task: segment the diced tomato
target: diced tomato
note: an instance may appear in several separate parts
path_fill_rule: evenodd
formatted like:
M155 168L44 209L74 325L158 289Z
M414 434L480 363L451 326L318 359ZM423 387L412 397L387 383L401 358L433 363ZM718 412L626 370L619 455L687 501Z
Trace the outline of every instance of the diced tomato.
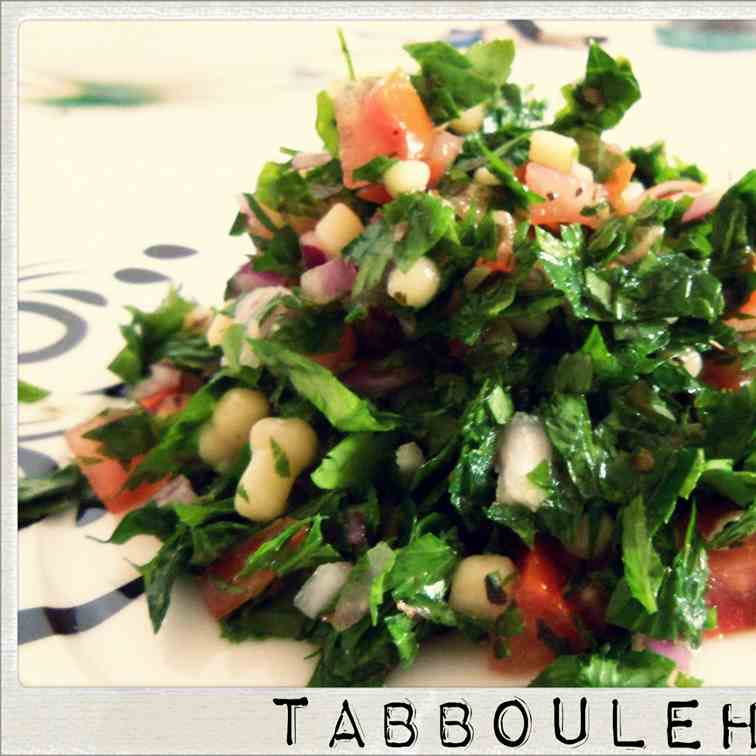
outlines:
M357 343L354 331L350 326L346 326L343 331L339 347L337 350L331 352L308 355L310 359L333 372L338 372L349 364L353 360L356 350Z
M145 410L160 417L167 417L182 410L191 396L202 386L202 380L192 373L182 372L179 384L174 386L170 386L138 399L138 403Z
M204 600L211 613L216 619L220 619L269 588L277 578L275 571L268 569L257 570L247 577L239 579L237 575L243 568L248 557L269 540L277 535L294 522L292 518L284 517L275 521L269 526L235 547L207 568L206 572L198 579ZM296 548L307 535L304 527L290 540L288 548Z
M510 645L512 653L508 659L493 661L494 666L509 671L516 669L536 669L542 667L554 658L553 652L539 639L538 626L541 621L557 636L578 650L582 644L577 628L575 610L562 594L568 577L557 564L555 557L544 543L539 542L527 553L519 565L519 575L514 590L514 599L522 614L525 632L511 639Z
M435 186L443 175L455 161L461 151L464 139L447 131L441 130L436 132L435 137L428 151L423 158L430 168L431 172L429 183L431 187Z
M357 191L357 196L368 202L382 205L392 201L393 199L386 189L382 184L371 184Z
M178 392L178 387L169 387L156 392L147 396L138 399L138 403L148 412L155 414L163 402L171 396L175 396Z
M709 605L717 608L718 627L707 634L718 635L756 627L756 536L752 536L739 547L710 551L708 555L710 574L707 601Z
M703 382L717 389L735 391L752 381L753 377L752 372L742 370L740 359L733 355L731 359L706 359L700 377Z
M407 75L399 69L375 83L362 83L348 87L336 100L336 117L340 140L340 154L345 186L354 188L359 184L352 179L352 171L380 155L394 155L401 159L413 159L420 158L429 152L435 136L433 124L420 98Z
M530 161L525 169L525 182L527 187L547 200L530 206L531 221L535 225L552 225L578 223L594 228L599 224L596 216L585 216L581 214L583 208L596 203L596 185L591 182Z
M742 333L750 333L756 330L753 318L756 318L756 290L750 293L748 299L733 313L729 317L725 319L725 323L732 328ZM742 317L744 315L749 317Z
M511 273L515 271L516 267L516 258L510 249L507 254L498 255L496 260L491 260L484 258L479 258L475 264L478 267L484 267L494 272L507 273Z
M142 461L144 455L138 455L124 468L119 461L105 456L100 452L100 442L84 438L86 433L116 420L128 414L129 410L112 410L101 414L67 431L64 438L97 496L112 513L120 513L133 509L145 504L165 485L167 478L154 483L145 483L133 489L125 489L124 487L129 476Z
M604 183L610 203L615 207L621 210L625 208L621 198L622 194L629 184L635 171L635 164L629 160L625 159L619 163L612 173Z

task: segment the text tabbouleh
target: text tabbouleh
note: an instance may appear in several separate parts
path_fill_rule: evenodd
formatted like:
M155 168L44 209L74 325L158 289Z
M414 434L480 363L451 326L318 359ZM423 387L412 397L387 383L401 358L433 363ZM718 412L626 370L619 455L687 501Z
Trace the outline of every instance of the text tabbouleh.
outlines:
M756 338L756 171L750 170L722 195L708 188L700 168L669 158L661 142L624 151L603 137L641 96L631 65L592 45L583 80L564 88L566 103L550 121L544 104L508 80L514 46L499 40L460 51L442 42L406 45L417 73L350 80L317 96L316 128L325 148L321 154L283 150L285 159L264 164L255 189L244 194L230 233L250 238L249 259L229 280L223 302L211 311L171 293L154 313L133 308L123 347L109 367L130 387L133 409L109 411L66 433L74 462L45 479L20 481L19 514L24 524L96 497L123 517L110 540L119 543L149 533L163 542L154 559L141 567L154 631L161 629L177 577L192 574L225 639L236 642L272 636L308 640L320 649L311 686L381 685L394 668L411 665L427 639L453 631L488 646L496 665L530 665L535 685L632 686L692 685L685 660L707 633L756 626ZM40 401L46 392L24 383L19 400Z

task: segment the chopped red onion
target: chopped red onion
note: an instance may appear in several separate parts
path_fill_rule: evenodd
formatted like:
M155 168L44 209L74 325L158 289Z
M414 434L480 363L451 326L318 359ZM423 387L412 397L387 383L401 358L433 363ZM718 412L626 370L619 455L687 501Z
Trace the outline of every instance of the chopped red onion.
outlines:
M184 475L178 475L170 480L153 496L153 500L159 505L167 503L192 503L197 497L189 480Z
M682 217L682 223L698 220L711 212L717 207L722 196L721 192L712 191L699 194L685 212Z
M316 267L325 263L329 259L320 246L320 242L314 231L308 231L300 236L300 247L304 266L308 269Z
M692 651L689 645L682 643L678 643L671 641L666 641L658 640L646 637L644 640L647 648L655 653L668 658L675 662L678 668L686 673L689 669L692 658Z
M697 194L702 190L703 186L698 182L687 180L673 180L656 185L647 190L643 195L644 199L650 197L655 199L659 199L675 193Z
M137 384L132 393L132 398L136 400L142 399L167 389L176 388L180 386L182 378L182 372L171 365L164 363L156 363L150 366L151 375Z
M326 152L314 153L310 153L300 152L292 158L292 168L296 170L308 170L328 163L332 159L330 154Z
M423 374L418 369L409 366L397 367L388 369L384 368L379 368L369 363L360 363L341 377L343 382L358 393L371 397L378 397L403 387L421 378Z
M240 268L230 281L231 293L234 296L253 291L259 288L271 286L276 286L285 284L286 278L279 273L269 272L260 272L254 271L250 262L248 262Z
M315 303L324 304L339 299L351 290L357 275L357 269L353 264L341 258L337 257L324 264L318 266L303 273L300 279L300 285L304 296Z

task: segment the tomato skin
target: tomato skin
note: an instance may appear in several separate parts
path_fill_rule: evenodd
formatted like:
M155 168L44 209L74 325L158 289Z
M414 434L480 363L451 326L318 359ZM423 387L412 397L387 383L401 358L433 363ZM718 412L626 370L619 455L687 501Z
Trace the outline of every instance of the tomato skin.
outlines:
M253 553L265 543L296 521L292 518L282 517L275 521L269 526L233 548L208 567L204 574L198 579L203 598L211 614L217 619L223 618L251 599L259 595L273 584L277 577L275 571L268 569L257 570L244 579L237 579L238 574L244 566L249 555ZM307 536L304 528L291 538L290 544L295 547ZM224 591L217 582L232 584L234 591Z
M381 205L391 202L393 199L386 189L382 184L371 184L357 191L357 196L368 202Z
M156 414L162 403L170 397L176 395L179 390L175 387L170 387L156 392L145 397L138 399L138 402L144 410L152 414Z
M587 205L595 204L594 195L596 184L533 162L528 162L525 171L525 182L528 188L545 198L545 201L530 206L530 220L535 225L551 225L579 223L596 229L599 219L595 216L583 216L580 211ZM554 199L548 199L552 194Z
M725 361L706 359L700 377L701 381L719 390L728 391L736 391L751 382L753 375L742 370L740 359L733 356L733 359Z
M202 385L202 380L192 373L182 372L180 381L177 385L167 387L137 400L141 407L145 410L160 417L166 417L182 410L188 400Z
M752 536L741 545L733 548L710 551L708 555L710 573L707 603L717 608L717 628L706 632L707 636L717 636L743 630L756 628L756 536Z
M624 207L621 196L624 191L630 183L636 167L632 161L626 159L619 163L612 173L604 183L608 196L610 202L615 209L622 211Z
M345 187L354 189L361 184L352 178L352 171L380 155L395 156L401 159L418 159L430 150L434 136L433 124L420 98L406 74L397 70L366 89L364 85L348 88L336 101L336 117L340 140L340 155Z
M139 455L131 460L125 468L116 460L103 456L100 452L100 443L83 437L86 433L132 413L128 410L109 410L65 432L65 439L72 454L80 460L80 469L87 478L95 493L109 511L117 514L134 509L147 503L167 482L168 478L152 483L144 483L134 489L124 489L129 476L141 462L145 455Z
M308 355L309 359L334 372L338 372L353 360L356 350L357 344L355 334L353 328L347 325L343 330L339 348L332 352L314 354Z
M558 636L578 650L582 644L575 622L576 611L562 595L568 576L557 564L556 554L543 542L537 541L535 547L527 552L519 565L519 574L514 589L514 600L522 615L524 632L510 640L511 655L508 659L491 661L494 667L505 671L537 669L552 661L555 653L538 638L539 621L543 622Z

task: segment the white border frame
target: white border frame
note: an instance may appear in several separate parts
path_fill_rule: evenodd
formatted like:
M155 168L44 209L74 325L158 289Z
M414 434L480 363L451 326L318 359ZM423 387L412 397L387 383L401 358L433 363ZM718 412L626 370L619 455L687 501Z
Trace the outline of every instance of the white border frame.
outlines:
M409 753L439 753L438 705L444 701L465 699L471 703L476 734L471 753L497 753L503 750L493 736L491 722L495 705L518 694L534 710L533 735L518 751L525 753L572 752L553 739L552 699L559 691L499 689L312 690L288 689L25 688L19 684L17 661L17 509L16 505L17 245L18 29L26 19L106 20L295 20L459 20L522 17L581 19L608 17L614 20L718 18L756 18L755 2L541 2L537 4L504 2L395 2L291 2L6 2L2 4L2 467L2 724L2 753L208 753L316 753L326 751L344 698L348 698L365 731L366 751L339 742L340 752L397 753L383 745L383 704L390 701L411 700L416 710L419 740ZM646 738L646 753L668 753L666 727L668 701L697 699L701 706L690 714L695 730L680 734L701 739L704 753L722 752L722 705L731 703L741 719L756 699L756 688L686 691L561 691L568 712L574 712L580 695L589 700L594 731L581 750L586 753L615 753L611 738L611 700L619 697L624 713L623 727L629 735ZM285 711L271 702L273 697L309 696L310 706L299 714L297 746L285 745ZM736 739L733 754L748 739Z

